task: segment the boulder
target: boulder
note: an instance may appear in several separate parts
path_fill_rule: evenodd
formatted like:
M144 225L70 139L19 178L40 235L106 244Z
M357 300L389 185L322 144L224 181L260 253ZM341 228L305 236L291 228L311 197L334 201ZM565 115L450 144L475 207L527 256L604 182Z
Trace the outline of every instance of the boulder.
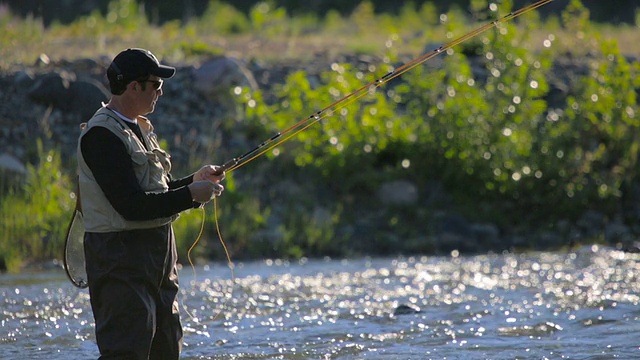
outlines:
M416 314L421 313L421 312L420 308L412 304L401 304L395 308L393 314L395 316L401 315Z
M399 205L403 206L412 205L416 203L418 199L418 191L416 186L411 182L404 180L395 180L384 184L379 188L378 195L381 202L386 205Z
M27 168L21 161L11 154L5 153L0 154L0 189L3 193L17 185L25 179L27 172Z
M71 83L68 94L69 99L74 104L70 111L79 115L81 120L82 121L86 121L101 107L103 102L107 102L111 96L108 90L98 81L88 78L83 78Z
M243 63L236 58L223 56L215 58L202 64L193 70L193 87L210 102L220 104L224 106L232 106L234 102L232 96L233 88L237 86L246 87L253 89L257 89L258 85L253 75Z
M34 83L28 92L28 96L31 100L41 104L66 110L69 105L66 96L70 86L71 81L75 81L75 76L74 74L62 71L53 71L37 77Z
M27 169L23 163L11 154L3 153L5 154L0 154L0 172L11 172L17 174L21 174L23 175L27 173Z
M61 110L67 114L64 118L73 122L86 120L91 117L100 106L102 102L106 102L109 98L109 93L101 83L91 78L84 78L76 79L76 74L64 71L54 71L43 75L37 78L28 92L28 96L32 101Z
M436 229L436 233L439 240L440 250L447 252L454 250L458 250L461 252L475 252L479 250L478 245L478 240L476 237L476 233L474 233L472 224L462 215L454 213L445 213L437 215L436 219L437 223Z

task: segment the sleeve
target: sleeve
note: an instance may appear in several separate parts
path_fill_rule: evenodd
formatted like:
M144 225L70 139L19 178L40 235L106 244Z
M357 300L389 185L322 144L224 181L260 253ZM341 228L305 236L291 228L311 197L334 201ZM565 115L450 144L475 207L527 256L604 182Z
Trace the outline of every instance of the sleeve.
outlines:
M171 179L169 183L169 187L170 189L174 189L186 186L192 183L194 174L192 174L188 176L183 178L177 179Z
M181 187L185 187L193 182L193 178L194 174L192 174L188 176L183 178L174 180L172 178L169 184L169 189L176 189ZM205 204L199 203L194 201L193 203L192 201L192 208L198 208L203 206ZM189 191L189 196L191 195Z
M146 193L140 186L134 172L132 162L125 146L119 138L109 130L103 127L94 127L83 136L81 142L81 151L86 163L92 172L98 184L113 207L119 213L127 220L134 221L142 221L171 216L187 209L194 207L189 189L185 186L190 183L189 177L171 182L169 191L162 193Z

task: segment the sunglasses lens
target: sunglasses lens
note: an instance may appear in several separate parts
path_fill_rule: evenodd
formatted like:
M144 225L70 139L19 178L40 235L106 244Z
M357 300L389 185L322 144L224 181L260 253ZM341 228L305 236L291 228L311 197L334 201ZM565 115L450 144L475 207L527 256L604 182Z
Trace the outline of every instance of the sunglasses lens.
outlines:
M153 89L157 91L161 89L163 84L163 80L139 80L139 82L150 83L153 88Z

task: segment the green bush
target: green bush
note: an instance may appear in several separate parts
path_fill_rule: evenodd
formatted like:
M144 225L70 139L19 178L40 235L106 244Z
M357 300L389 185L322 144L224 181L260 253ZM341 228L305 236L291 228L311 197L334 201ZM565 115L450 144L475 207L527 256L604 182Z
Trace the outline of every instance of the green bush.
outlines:
M198 25L199 33L204 34L214 33L223 35L230 34L241 34L246 32L250 29L250 25L249 21L245 15L230 5L222 3L215 0L210 1L206 11L196 20Z
M13 272L18 271L24 264L36 261L43 261L49 259L60 259L62 255L67 226L71 217L74 204L72 188L75 186L63 168L59 153L53 150L44 150L42 142L38 142L38 166L29 165L26 181L23 188L12 192L0 198L0 255L8 270Z
M546 39L542 50L534 52L529 49L532 31L543 26L533 12L521 25L514 22L503 24L415 69L373 93L321 114L319 121L301 116L312 114L384 74L364 74L345 64L334 64L333 70L322 74L320 84L312 86L307 73L300 71L292 74L269 95L258 93L256 97L278 99L271 104L259 102L257 106L247 107L246 118L254 124L265 124L268 133L287 128L299 120L305 125L313 124L276 149L277 159L270 155L270 160L288 164L316 179L315 186L331 189L326 193L321 191L312 203L321 205L338 204L330 209L347 209L337 220L336 228L347 228L358 221L358 208L377 209L371 196L385 179L408 179L419 185L439 181L453 197L453 208L473 221L495 223L509 231L534 231L567 221L573 223L589 209L597 209L610 219L617 215L622 188L637 178L637 69L627 63L614 42L601 41L596 37L576 35L574 46L589 38L589 51L591 71L570 94L564 109L550 109L546 100L555 57L553 37ZM405 238L416 238L429 231L434 210L414 208L410 215L389 218L394 211L374 210L367 215L379 219L377 228L370 232L377 234L388 244L395 234ZM584 34L594 34L579 2L574 1L563 16L565 29ZM311 248L304 227L297 227L294 220L286 227L300 239L296 245L303 253ZM451 32L464 27L465 18L455 11L443 18ZM297 213L307 217L313 206L302 207ZM367 12L361 9L358 16L364 19Z

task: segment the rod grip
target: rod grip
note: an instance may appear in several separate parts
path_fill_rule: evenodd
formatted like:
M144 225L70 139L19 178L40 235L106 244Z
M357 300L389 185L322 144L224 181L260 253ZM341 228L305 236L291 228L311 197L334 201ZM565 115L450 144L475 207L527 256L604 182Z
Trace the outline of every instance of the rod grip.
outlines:
M218 169L214 174L217 175L221 175L221 174L239 163L237 158L234 158L221 165Z

